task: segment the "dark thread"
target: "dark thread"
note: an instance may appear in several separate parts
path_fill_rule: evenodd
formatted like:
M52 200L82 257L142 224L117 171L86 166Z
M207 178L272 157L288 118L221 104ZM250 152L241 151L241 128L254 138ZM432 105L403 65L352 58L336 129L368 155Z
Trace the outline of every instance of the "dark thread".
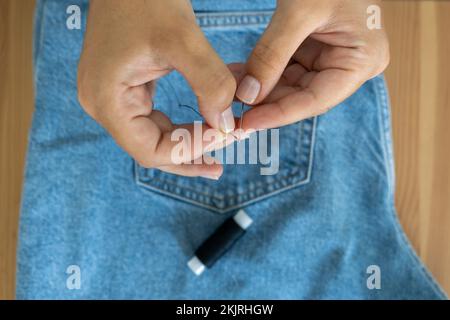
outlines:
M203 117L194 107L184 104L179 104L179 107L182 107L187 108L194 112L201 117Z
M175 89L169 80L165 82L173 89L173 93L175 94L175 98L178 102L178 106L181 107L186 108L192 111L199 116L204 119L201 113L198 111L193 107L189 105L180 103L180 100L177 94ZM243 121L244 109L245 105L242 101L241 103L241 109L239 123L239 129L241 129L242 131ZM240 140L235 134L231 133L231 134L235 139L239 141ZM166 93L168 96L168 94L163 85L163 89Z
M206 267L211 268L217 260L219 260L227 251L231 249L234 244L245 234L245 230L235 221L233 217L229 217L223 224L217 228L213 234L203 242L199 248L195 251L195 255Z

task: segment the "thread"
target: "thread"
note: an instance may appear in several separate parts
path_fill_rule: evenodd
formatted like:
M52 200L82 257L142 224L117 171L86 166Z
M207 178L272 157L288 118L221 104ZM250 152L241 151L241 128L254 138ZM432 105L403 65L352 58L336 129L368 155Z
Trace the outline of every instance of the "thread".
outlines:
M211 268L240 238L245 234L246 230L252 223L252 219L241 209L236 215L225 220L223 224L219 226L211 236L205 240L201 246L195 251L195 255L189 260L188 265L191 270L197 275L199 275L207 268Z

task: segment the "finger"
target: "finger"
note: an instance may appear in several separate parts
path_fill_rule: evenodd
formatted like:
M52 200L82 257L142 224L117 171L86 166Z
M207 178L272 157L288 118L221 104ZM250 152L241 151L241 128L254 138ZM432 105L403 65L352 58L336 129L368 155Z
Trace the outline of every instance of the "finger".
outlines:
M231 63L227 65L229 69L233 75L236 81L236 83L239 83L245 75L245 64L243 63Z
M172 60L173 67L183 74L183 75L189 83L197 97L200 112L210 126L223 132L228 133L234 130L234 122L233 113L231 107L236 89L236 82L234 76L222 60L211 46L198 26L194 26L183 38L184 42L183 50L178 49L173 55Z
M154 123L158 124L158 126L162 132L172 131L174 128L174 126L170 119L162 112L157 110L153 110L150 115L149 117Z
M337 105L348 97L360 87L366 77L362 74L350 70L334 69L328 69L315 74L306 87L295 92L287 95L276 101L253 108L246 113L244 117L244 128L266 129L280 127L286 125L327 112L331 108Z
M319 71L321 70L316 70L317 66L314 65L314 62L319 58L325 47L330 47L326 44L318 41L310 37L305 40L294 54L293 59L295 62L299 63L308 70L310 71L314 70Z
M309 72L301 65L296 63L292 64L286 68L280 80L270 93L261 103L266 104L274 102L288 95L296 92L304 88L303 83L306 81L301 81L306 78L308 73L312 73L314 72Z
M169 173L190 177L203 177L208 179L217 180L220 178L223 173L223 165L216 163L209 164L203 163L199 164L187 164L164 166L156 168ZM202 157L207 158L205 155Z
M223 148L236 140L233 136L227 135L204 124L199 123L186 125L176 126L170 131L164 131L149 117L141 116L133 119L127 122L119 123L120 129L113 135L117 142L124 147L126 151L144 167L155 167L171 165L176 165L189 163L202 156L203 153ZM205 132L214 132L207 137L205 139Z
M153 111L151 98L143 99L145 86L133 88L126 88L120 96L124 97L118 102L120 106L102 109L107 113L98 119L112 135L116 142L121 146L140 164L145 167L153 167L186 163L198 158L205 152L221 148L235 141L234 137L221 132L201 123L174 126L163 112Z
M279 80L284 70L288 64L291 58L300 45L315 29L315 24L311 24L311 19L300 17L297 15L287 15L277 10L274 15L269 25L254 49L246 65L246 75L239 84L236 96L242 101L250 105L260 103L271 91Z

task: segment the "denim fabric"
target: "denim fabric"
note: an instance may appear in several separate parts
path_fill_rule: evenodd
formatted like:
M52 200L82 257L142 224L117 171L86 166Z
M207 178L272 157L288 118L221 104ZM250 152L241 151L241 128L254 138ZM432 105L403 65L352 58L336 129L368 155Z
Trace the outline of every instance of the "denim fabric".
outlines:
M226 165L224 176L217 182L199 178L186 178L139 167L94 120L85 114L77 100L76 77L84 30L68 30L65 26L67 5L80 4L85 19L87 1L40 0L37 4L35 34L35 63L36 107L30 138L21 216L18 260L17 299L62 299L99 298L162 299L166 298L247 299L440 299L446 297L416 256L398 222L393 203L394 179L389 105L384 79L380 76L366 82L358 92L327 114L282 128L280 132L280 172L273 176L261 176L256 165ZM274 1L231 0L217 1L193 1L199 22L211 43L226 62L245 61L270 19ZM244 237L210 269L197 278L185 265L195 250L219 225L241 207L255 220ZM175 122L195 121L199 117L188 110L179 108L179 103L195 105L195 98L179 74L173 73L159 81L155 106L170 115ZM81 268L81 289L69 290L66 285L67 269L72 264ZM381 289L367 288L367 267L378 265L381 272Z

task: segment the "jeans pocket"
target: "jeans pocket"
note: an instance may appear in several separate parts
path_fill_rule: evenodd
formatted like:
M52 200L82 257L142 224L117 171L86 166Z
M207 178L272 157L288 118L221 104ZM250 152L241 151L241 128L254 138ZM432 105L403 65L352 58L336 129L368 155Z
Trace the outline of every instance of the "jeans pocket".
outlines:
M226 161L223 175L219 181L197 178L182 177L157 170L144 168L135 163L135 181L143 190L155 192L221 213L239 208L309 182L311 174L315 132L317 118L312 118L278 129L259 132L248 141L239 143L245 143L246 160L244 164L230 164ZM237 12L197 13L197 20L211 44L226 63L245 61L270 20L271 12ZM181 105L196 106L196 98L183 77L178 72L173 72L158 81L155 97L155 108L167 114L174 123L184 123L201 120L200 116L184 108L180 109ZM235 145L226 148L226 157L230 148L236 153L243 149ZM255 142L251 151L254 155L249 154L251 141Z

